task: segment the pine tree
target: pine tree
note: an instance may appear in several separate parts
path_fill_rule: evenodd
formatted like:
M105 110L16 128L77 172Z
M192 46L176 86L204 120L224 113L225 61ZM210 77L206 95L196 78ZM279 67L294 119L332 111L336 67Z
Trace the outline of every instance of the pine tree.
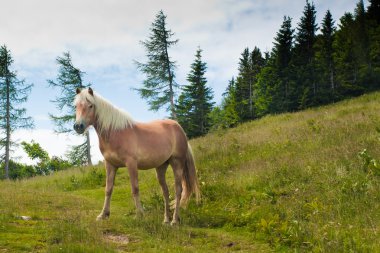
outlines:
M251 90L252 82L251 76L250 55L249 48L245 48L241 55L241 57L239 60L239 65L238 69L239 73L236 82L236 106L237 106L236 110L238 113L239 117L243 122L249 119L251 114L250 107L250 102L252 94Z
M141 42L146 51L146 55L148 59L147 63L136 62L138 68L146 77L143 83L143 87L136 89L142 98L147 100L151 110L156 111L169 104L169 106L165 109L169 110L173 119L177 118L175 110L175 102L174 104L175 90L179 85L175 82L175 75L174 71L176 67L176 64L169 55L169 48L177 43L179 40L173 40L174 33L167 28L166 20L167 16L161 10L156 16L155 20L152 24L149 37L146 41Z
M335 77L334 50L333 45L336 27L335 29L334 22L332 18L331 12L328 10L323 18L321 31L322 33L318 38L318 49L316 53L317 63L319 70L319 76L321 91L319 98L320 103L326 103L334 100L336 90Z
M339 29L337 31L335 36L334 47L335 54L334 55L334 60L336 68L336 86L338 89L339 100L346 97L359 95L363 93L363 87L360 86L358 82L358 77L359 63L355 53L355 37L353 31L355 29L354 16L350 13L345 13L340 19Z
M237 98L236 92L237 88L236 87L236 82L234 78L232 78L229 82L226 91L223 95L222 106L224 113L224 125L227 127L233 127L237 125L241 120L238 113L236 109L237 107L237 101L236 96Z
M194 123L188 119L190 118L188 118L192 108L192 102L191 102L189 94L182 92L179 96L176 104L176 108L175 109L178 123L180 124L186 133L188 137L190 137L190 133L194 127L192 123Z
M273 108L274 112L282 112L296 109L297 107L296 103L293 102L297 101L294 92L294 87L290 87L291 73L290 63L292 59L293 40L294 34L294 29L292 29L291 21L291 17L284 16L283 22L280 29L277 33L275 38L273 51L272 56L274 59L275 64L272 64L275 69L276 69L279 80L278 87L274 90L273 99ZM262 81L264 81L264 76L262 76Z
M33 121L31 117L26 116L26 109L19 106L26 101L33 85L24 83L26 82L17 78L16 72L12 72L10 68L13 62L11 54L7 47L5 45L0 47L0 125L1 137L0 144L0 148L5 149L4 153L1 157L1 160L4 161L5 173L5 177L9 179L10 155L12 151L12 147L17 144L12 139L12 133L18 129L33 128Z
M255 83L257 83L258 79L258 75L259 75L265 63L265 59L262 56L260 49L256 46L252 52L251 51L250 58L250 75L249 104L249 108L250 116L249 114L250 119L254 119L255 118L253 105L254 105L253 97L254 97L254 87Z
M284 109L280 107L283 103L283 98L280 97L281 91L281 80L278 75L277 69L272 65L266 65L257 76L257 81L254 86L255 108L257 115L257 117L261 117L269 113L275 113L280 112Z
M354 13L354 30L352 31L355 38L354 41L354 50L358 63L358 84L367 90L372 90L371 83L370 79L372 74L372 68L370 58L370 48L369 31L369 27L367 18L367 14L365 10L363 0L360 0L357 4Z
M261 52L259 48L255 47L251 53L248 48L244 49L239 62L239 74L236 83L236 111L239 113L239 117L242 121L246 121L255 118L253 103L254 105L253 96L253 87L257 80L256 76L260 73L261 69L264 65L265 60L262 56Z
M283 22L280 29L277 33L275 38L274 47L274 51L276 66L280 73L281 72L282 72L288 68L292 56L293 42L293 37L294 29L292 29L291 20L291 18L287 16L284 16Z
M218 106L214 107L210 114L212 129L216 130L221 129L233 127L237 125L240 121L238 113L236 110L237 106L236 101L236 82L233 77L229 82L225 92L223 94L223 98L221 104Z
M375 21L375 25L379 25L380 23L380 0L369 0L369 5L367 11L368 18L369 20L373 20Z
M210 120L209 115L212 109L214 103L212 102L213 94L211 87L207 87L207 82L205 75L207 67L206 63L202 61L202 57L201 55L202 51L199 47L196 53L194 62L191 65L191 70L187 77L188 85L183 86L183 92L181 95L179 100L181 109L181 118L178 114L178 120L185 130L189 138L201 136L207 133L210 127Z
M76 94L75 91L78 88L82 89L87 87L91 84L85 85L83 83L83 76L84 72L81 71L73 65L71 56L69 52L65 52L62 57L57 57L56 61L59 66L59 72L57 76L56 81L48 80L48 86L59 89L59 95L52 101L56 106L56 108L62 113L59 115L49 115L51 119L57 127L56 132L59 133L74 133L72 126L75 120L75 108L73 104L74 98ZM90 139L89 133L87 130L84 143L76 146L72 146L67 155L71 163L75 165L92 164L91 160Z
M316 22L316 14L315 7L313 2L306 1L306 5L304 8L303 16L298 24L296 38L295 52L298 58L296 59L298 63L307 65L311 63L313 59L314 55L314 51L313 47L315 42L316 36L316 32L318 29Z
M373 89L380 89L380 82L377 80L380 80L380 0L370 0L369 5L367 11L367 18L369 37L370 46L369 47L369 57L371 68L372 75L371 78L371 85Z
M316 97L318 90L315 74L314 57L314 46L316 38L316 32L318 29L316 22L316 12L314 3L311 3L307 0L305 5L303 14L297 28L297 33L295 37L295 44L293 61L298 91L296 92L299 94L298 101L300 110L301 109L309 106L315 104Z

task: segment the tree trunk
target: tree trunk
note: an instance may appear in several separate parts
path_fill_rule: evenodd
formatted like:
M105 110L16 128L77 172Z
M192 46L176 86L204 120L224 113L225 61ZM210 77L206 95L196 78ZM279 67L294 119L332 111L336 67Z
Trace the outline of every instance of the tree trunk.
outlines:
M91 155L91 149L90 138L89 131L87 131L86 134L86 141L87 157L88 165L92 166Z
M167 48L164 50L166 50L167 66L168 75L169 79L169 85L170 99L170 103L171 113L172 119L177 120L177 116L175 110L174 98L173 81L173 77L170 68L169 56L168 55Z
M10 87L10 83L8 70L7 69L5 73L6 91L6 141L5 146L6 144L5 151L5 178L8 179L9 179L9 169L10 149Z
M330 79L331 89L333 96L333 102L335 102L335 88L334 77L334 73L331 67L330 68Z
M170 62L168 52L168 47L166 39L167 37L167 33L164 27L165 39L165 50L166 62L166 66L168 73L169 83L170 101L170 106L172 119L177 120L177 116L175 110L174 98L173 81L173 76L170 69Z
M250 119L253 119L253 106L252 91L252 79L250 76L249 83L249 107L250 115Z
M170 83L170 103L171 113L172 119L177 120L177 116L175 111L174 96L173 86L172 85L172 80Z

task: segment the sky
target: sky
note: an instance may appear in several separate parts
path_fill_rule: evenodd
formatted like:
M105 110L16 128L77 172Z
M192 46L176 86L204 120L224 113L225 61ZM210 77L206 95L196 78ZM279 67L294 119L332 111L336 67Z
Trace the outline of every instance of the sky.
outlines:
M146 121L168 117L168 113L164 111L155 112L149 111L146 101L142 100L133 88L141 87L144 76L138 72L134 61L146 62L145 52L140 42L147 39L150 27L160 9L167 15L167 24L179 42L169 50L170 57L177 62L176 81L181 85L186 85L186 78L198 46L203 50L202 57L208 67L206 75L209 86L213 89L215 103L220 103L222 94L231 78L237 75L237 67L240 55L246 46L252 50L256 45L263 52L271 50L274 38L282 23L284 15L291 16L293 29L298 25L306 0L206 0L185 1L181 0L46 0L1 0L0 29L0 45L6 45L11 52L14 62L12 69L17 71L18 77L34 85L28 101L24 105L29 116L34 118L35 128L31 130L19 130L13 133L13 140L37 141L51 155L63 157L69 146L81 143L81 137L74 134L58 135L53 132L55 128L48 115L60 113L51 102L60 92L48 87L47 80L55 80L58 73L56 58L66 52L70 52L74 66L85 72L84 83L90 83L94 90L119 107L130 113L135 120ZM353 12L357 0L314 0L319 25L328 8L336 21L346 12ZM95 162L103 160L99 150L97 137L94 130L90 129L92 148L92 155ZM16 148L12 158L25 163L32 163L20 148Z

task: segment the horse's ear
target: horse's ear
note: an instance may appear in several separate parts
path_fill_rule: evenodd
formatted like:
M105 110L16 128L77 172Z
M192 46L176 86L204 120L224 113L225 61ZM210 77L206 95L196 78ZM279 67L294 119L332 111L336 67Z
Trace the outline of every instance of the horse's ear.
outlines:
M76 94L78 94L82 91L81 90L80 88L76 88Z
M89 94L93 96L94 95L93 92L92 88L90 86L88 89Z

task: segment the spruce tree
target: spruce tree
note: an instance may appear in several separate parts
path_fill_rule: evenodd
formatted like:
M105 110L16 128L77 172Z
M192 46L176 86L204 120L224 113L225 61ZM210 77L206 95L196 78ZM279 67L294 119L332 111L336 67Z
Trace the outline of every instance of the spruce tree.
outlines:
M74 98L76 94L75 90L78 88L82 89L90 86L90 84L86 85L83 82L83 75L84 73L73 65L71 56L69 52L65 52L62 57L57 57L56 61L59 66L59 72L55 81L53 80L48 80L48 86L59 89L59 95L52 101L56 106L56 108L62 113L59 115L48 114L57 127L55 131L58 133L75 133L72 127L75 120L75 108L73 104ZM89 132L87 130L86 133L85 138L82 144L70 147L72 149L66 154L72 164L77 165L92 164L91 159L91 149Z
M212 102L213 96L213 92L211 88L207 86L207 82L205 75L207 67L206 63L202 61L202 51L199 47L195 55L195 59L191 66L191 70L187 77L188 85L183 86L183 92L179 99L181 111L181 117L178 115L178 120L185 130L189 138L201 136L207 133L210 127L210 119L209 115L212 109L214 103Z
M250 110L251 106L250 103L252 95L252 83L251 72L250 55L249 48L245 48L241 55L241 57L239 60L239 65L238 69L239 73L236 82L236 107L237 105L236 111L238 112L239 118L243 121L250 119L251 112Z
M369 5L367 9L367 15L369 20L371 20L375 21L375 25L379 25L380 23L380 0L369 0Z
M12 149L16 144L12 139L13 132L18 129L33 128L33 121L31 117L26 116L26 109L20 106L22 103L26 102L31 91L33 84L26 84L24 80L20 80L18 79L15 71L11 71L11 67L13 60L10 52L5 45L0 47L0 125L1 138L0 143L0 149L5 153L2 153L0 159L4 162L5 174L5 178L9 178L10 166L10 156Z
M239 115L239 117L242 121L246 121L255 118L254 109L253 92L254 85L257 81L257 75L260 73L261 69L264 65L265 60L262 56L261 52L259 48L255 47L251 53L248 48L245 48L241 56L239 63L239 73L238 77L236 81L236 110Z
M318 29L316 22L316 12L315 7L313 2L306 1L306 5L304 8L303 16L302 16L297 28L296 41L295 50L297 63L306 65L312 63L314 55L314 49L313 47L315 42L316 36L316 32Z
M319 79L322 92L320 93L321 97L319 99L322 104L327 102L334 101L336 90L335 78L334 49L333 45L334 41L335 32L336 28L335 29L334 23L335 23L329 10L328 9L322 21L322 26L321 31L322 33L319 38L319 46L317 54L317 59L319 70Z
M280 80L277 74L277 70L272 66L270 65L263 68L258 76L258 80L255 84L254 89L255 104L255 108L257 115L257 117L261 117L269 113L274 113L279 110L277 102L279 101L275 101L276 95L278 95Z
M211 124L214 130L227 128L236 126L240 121L239 116L236 110L237 107L236 102L236 83L233 77L229 82L225 92L223 94L222 103L218 106L214 107L210 114Z
M287 16L284 16L282 25L281 26L274 39L274 51L276 66L279 71L280 72L284 72L288 67L292 56L293 42L293 37L294 29L292 29L291 20L291 18Z
M297 86L299 97L298 96L299 109L301 109L315 104L316 97L318 90L315 73L314 56L315 53L314 48L316 37L316 32L318 29L316 22L316 10L313 2L311 3L307 0L305 5L303 14L297 28L297 33L295 37L295 44L293 62Z
M371 84L371 78L373 70L371 65L370 56L370 42L369 27L366 10L365 9L363 0L359 0L354 11L354 16L355 22L353 33L355 38L354 43L354 50L356 57L358 61L358 84L367 90L372 90L373 88Z
M364 88L360 86L358 82L358 77L359 63L355 53L355 37L353 32L355 28L354 16L350 13L345 13L340 19L339 29L337 30L334 43L334 60L336 68L336 86L338 89L339 100L340 99L351 96L362 94Z
M366 15L367 17L368 28L369 36L369 56L372 75L371 77L372 89L380 89L380 82L377 80L380 80L380 0L370 0Z
M254 119L256 117L254 114L254 100L253 102L254 94L254 88L255 82L256 84L258 80L258 76L263 68L265 63L265 59L262 56L262 54L259 48L255 46L254 50L251 52L250 57L250 84L249 95L249 110L250 116L249 114L250 119Z
M237 107L237 101L236 82L234 78L232 78L229 82L229 83L225 92L223 95L222 106L223 111L224 125L226 127L233 127L237 125L241 120L238 113L236 109Z
M176 114L178 123L180 124L186 133L189 138L190 136L191 132L194 127L192 121L188 118L192 108L192 102L191 102L189 94L187 94L184 90L179 96L177 101L175 111L176 109Z
M294 29L292 29L291 18L286 16L284 16L283 22L281 26L274 39L274 46L272 55L275 63L273 67L276 69L278 78L280 82L278 86L274 91L273 97L274 109L276 112L280 112L297 109L297 104L293 102L297 101L294 92L294 87L290 86L291 75L291 71L290 64L292 57Z
M179 41L176 39L172 39L174 33L167 28L166 16L162 10L156 15L156 18L150 29L150 34L148 39L141 42L146 52L146 56L148 59L146 63L136 62L138 69L147 77L143 82L143 87L136 89L142 98L147 100L151 110L156 111L165 106L168 111L170 111L172 119L177 119L174 100L175 96L175 89L179 86L175 81L175 75L174 71L176 67L176 62L171 59L169 52L170 47L174 46Z

